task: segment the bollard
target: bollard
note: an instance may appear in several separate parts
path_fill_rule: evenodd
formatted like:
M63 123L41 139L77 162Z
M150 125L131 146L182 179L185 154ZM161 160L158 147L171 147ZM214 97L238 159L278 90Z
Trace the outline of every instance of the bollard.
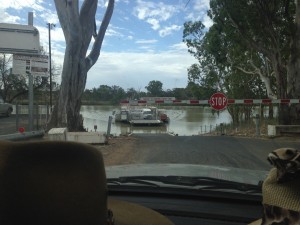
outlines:
M260 136L260 127L259 122L260 124L259 114L256 114L255 120L256 122L256 136Z
M224 135L224 130L223 123L220 123L220 131L221 135Z
M29 119L28 117L29 127L29 131L33 131L33 123L34 123L33 121L34 117L33 112L34 114L33 109L34 94L33 91L33 77L31 73L27 72L27 73L29 77L29 82L28 80L29 84L28 91L29 92L28 97L29 104L28 107L28 111Z
M108 124L107 131L107 137L110 136L111 129L112 117L113 116L109 116Z
M35 112L36 126L36 130L39 130L39 107L37 103L35 106Z
M15 111L16 117L16 130L18 130L19 126L19 105L17 102L16 107L16 113Z

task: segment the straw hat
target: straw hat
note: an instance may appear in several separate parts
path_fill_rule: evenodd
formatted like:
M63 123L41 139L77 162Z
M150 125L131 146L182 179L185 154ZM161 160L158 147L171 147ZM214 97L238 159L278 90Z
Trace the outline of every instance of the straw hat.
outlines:
M45 141L39 142L0 142L0 225L18 225L22 224L41 225L55 224L74 225L96 225L94 224L104 225L108 224L107 219L109 212L109 208L113 213L113 217L115 221L115 225L145 225L149 224L164 225L172 225L171 221L154 211L138 205L114 199L107 199L107 194L106 177L102 155L99 150L89 145L70 142Z
M262 219L258 219L260 220L257 220L247 225L261 225L262 221Z
M294 211L300 212L300 179L296 179L289 181L281 183L277 183L277 169L273 168L266 179L263 184L262 192L263 196L263 204L266 204Z
M114 217L115 225L174 225L171 221L164 216L148 208L144 207L140 205L127 202L118 200L116 199L108 198L108 208L112 210Z
M262 189L262 193L263 201L262 200L263 207L272 206L278 207L278 209L283 209L282 212L286 213L286 210L290 211L299 212L300 215L300 181L299 176L295 176L294 179L288 180L284 182L278 182L278 168L272 168L269 173L267 177L263 183ZM248 225L258 225L262 224L262 219L257 220ZM277 210L277 214L281 212ZM265 216L267 215L262 215ZM283 216L284 219L284 215Z

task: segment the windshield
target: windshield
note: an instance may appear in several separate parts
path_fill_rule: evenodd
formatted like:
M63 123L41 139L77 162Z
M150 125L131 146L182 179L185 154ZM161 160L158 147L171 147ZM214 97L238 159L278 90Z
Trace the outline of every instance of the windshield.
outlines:
M272 166L267 160L268 153L282 147L299 148L299 86L296 82L299 78L299 47L295 42L300 34L292 29L300 22L295 17L297 8L294 1L279 1L277 5L259 8L254 1L180 0L149 1L139 0L99 1L96 5L90 1L81 1L68 7L60 1L55 2L32 0L29 5L26 1L16 0L0 6L3 13L0 17L0 37L6 37L0 40L0 131L1 139L16 140L53 140L76 141L91 144L102 153L108 177L113 184L133 184L149 177L152 184L157 176L156 185L181 185L186 188L197 187L207 178L244 184L257 185L263 180ZM71 9L79 13L71 13Z

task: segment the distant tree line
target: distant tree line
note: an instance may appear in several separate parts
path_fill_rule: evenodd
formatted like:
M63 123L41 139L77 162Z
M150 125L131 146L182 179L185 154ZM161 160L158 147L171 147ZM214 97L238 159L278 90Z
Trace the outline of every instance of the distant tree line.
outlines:
M195 99L199 97L193 94L196 91L192 90L197 87L192 83L185 88L176 88L164 90L163 88L163 84L161 81L153 80L148 83L149 84L145 87L146 91L141 91L134 88L129 88L126 90L119 86L114 85L112 86L104 85L100 85L98 88L86 89L85 90L82 97L83 104L98 104L102 103L117 104L122 100L127 99L133 100L134 99L139 99L143 97L174 97L177 99ZM200 96L205 99L210 97L208 93L205 95Z

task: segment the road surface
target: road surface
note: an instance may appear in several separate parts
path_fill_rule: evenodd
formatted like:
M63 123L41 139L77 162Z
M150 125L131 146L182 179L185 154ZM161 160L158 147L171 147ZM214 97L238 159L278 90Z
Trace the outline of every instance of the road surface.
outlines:
M112 165L138 163L177 163L198 164L235 167L248 169L269 170L271 167L266 159L269 152L277 148L284 147L294 147L300 149L300 140L288 141L281 138L271 139L265 138L222 136L174 136L166 134L134 134L130 137L118 138L114 140L110 140L108 146L99 146L103 154L106 165ZM16 133L17 127L15 114L8 118L0 117L0 134ZM19 117L19 127L24 126L27 131L28 123L28 116L24 115Z
M267 160L268 153L275 149L283 147L292 147L300 149L300 141L289 141L281 139L271 139L255 138L224 136L173 136L165 134L156 135L154 134L135 134L130 138L126 138L120 143L115 142L101 148L107 165L139 163L177 163L198 164L235 167L239 168L263 170L269 170L271 167Z

